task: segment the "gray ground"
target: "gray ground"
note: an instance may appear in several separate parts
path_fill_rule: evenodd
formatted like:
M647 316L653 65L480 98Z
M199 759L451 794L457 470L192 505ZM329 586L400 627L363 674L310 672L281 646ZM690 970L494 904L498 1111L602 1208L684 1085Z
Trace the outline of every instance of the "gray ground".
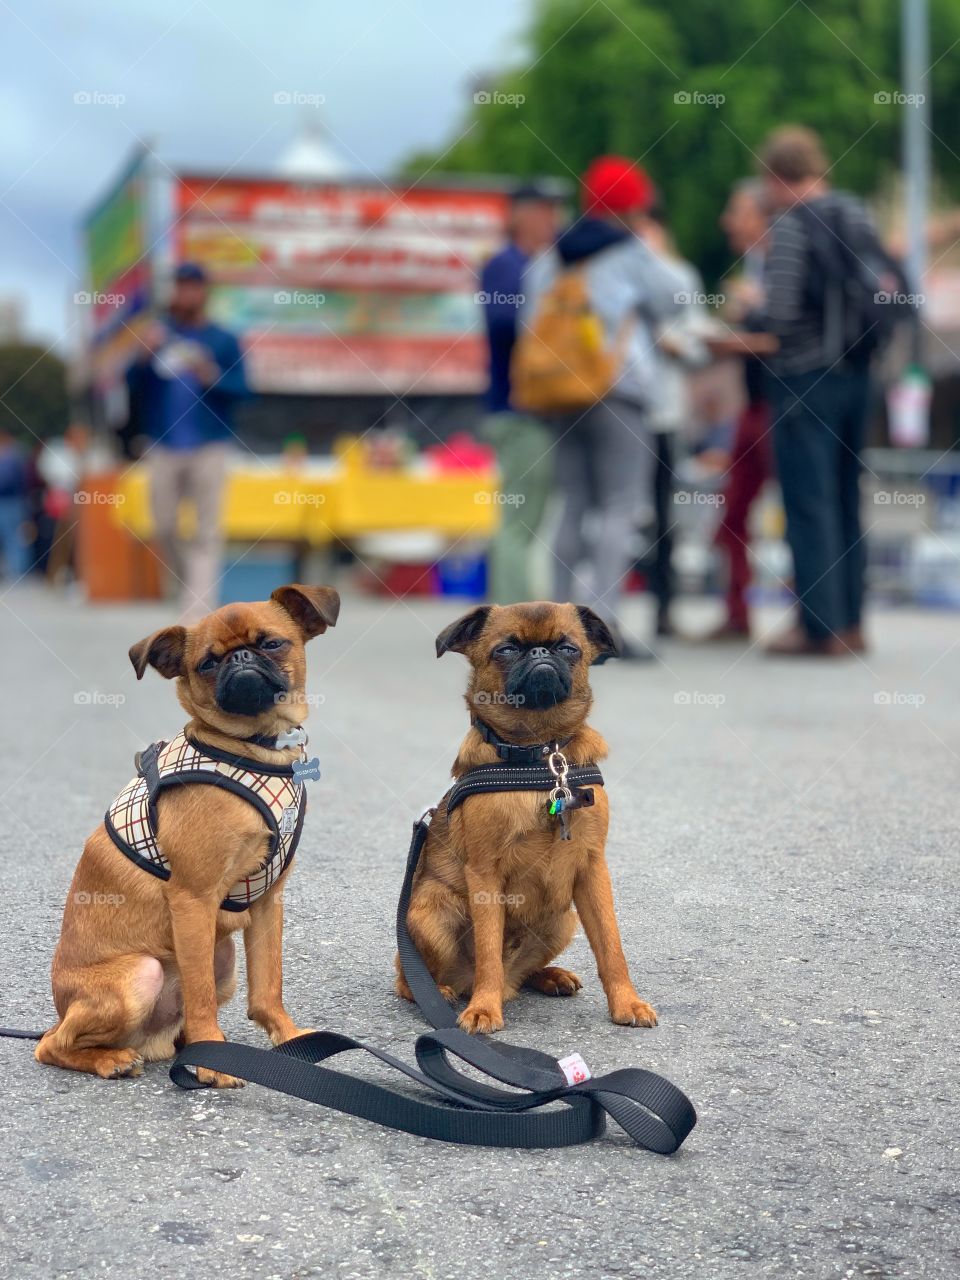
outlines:
M361 1276L952 1277L960 1272L957 1111L957 847L956 618L900 612L875 619L876 651L866 661L802 666L672 644L658 668L609 665L595 673L595 723L610 740L611 862L625 942L638 988L662 1013L654 1031L612 1027L584 940L569 953L587 984L572 1002L529 995L508 1008L508 1037L557 1052L578 1048L597 1071L638 1063L663 1072L690 1092L701 1120L680 1155L668 1160L638 1151L614 1128L593 1146L556 1152L479 1151L415 1139L262 1091L180 1093L157 1064L139 1081L104 1082L37 1066L26 1043L0 1040L7 1100L0 1114L3 1271L13 1276ZM346 600L338 629L311 645L312 741L324 765L288 898L286 981L289 1007L303 1023L342 1030L406 1052L421 1025L391 994L392 918L412 814L440 795L464 723L462 658L433 659L432 637L458 606ZM4 857L0 1023L42 1026L51 1016L47 972L66 889L83 840L130 772L133 750L181 725L171 688L152 673L138 686L124 656L128 643L171 619L158 608L84 610L21 590L0 603L5 722L0 745L0 836ZM260 1043L238 996L223 1018L227 1035Z

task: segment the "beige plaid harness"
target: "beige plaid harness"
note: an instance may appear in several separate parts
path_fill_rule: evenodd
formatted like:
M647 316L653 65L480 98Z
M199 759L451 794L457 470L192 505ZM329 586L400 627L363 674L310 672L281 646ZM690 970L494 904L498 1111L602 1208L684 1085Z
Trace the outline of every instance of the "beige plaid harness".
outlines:
M235 883L220 906L227 911L242 911L262 896L278 880L294 856L299 841L306 810L306 785L294 779L292 767L272 767L193 742L181 733L169 742L155 742L137 757L138 775L122 790L105 814L105 829L119 849L142 869L164 880L170 879L170 867L158 843L156 799L160 791L171 786L202 784L215 785L241 796L261 813L270 832L270 849L264 862L251 875Z

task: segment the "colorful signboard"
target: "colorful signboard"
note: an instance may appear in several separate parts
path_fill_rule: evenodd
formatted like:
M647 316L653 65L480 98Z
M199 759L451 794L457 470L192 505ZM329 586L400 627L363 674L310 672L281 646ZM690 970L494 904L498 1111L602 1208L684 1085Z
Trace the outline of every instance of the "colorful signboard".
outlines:
M283 180L216 179L185 175L178 179L174 203L174 241L177 259L203 262L216 282L211 305L213 317L242 336L248 355L249 376L255 389L269 392L399 394L477 393L484 387L486 354L475 297L479 267L503 240L508 203L502 191L430 187L388 188L380 184L305 184Z
M129 360L136 346L138 329L145 322L150 301L151 270L147 229L148 209L146 152L139 152L109 194L87 219L84 229L88 267L88 288L74 296L77 305L89 309L94 379L101 386L115 382L119 373Z

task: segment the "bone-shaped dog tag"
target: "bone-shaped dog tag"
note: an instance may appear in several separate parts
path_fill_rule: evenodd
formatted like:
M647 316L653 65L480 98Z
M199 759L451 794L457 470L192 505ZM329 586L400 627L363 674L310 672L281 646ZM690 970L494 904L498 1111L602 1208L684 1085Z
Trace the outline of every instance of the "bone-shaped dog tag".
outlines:
M320 780L321 775L319 758L315 757L311 760L302 760L294 761L292 767L293 778L295 782L301 783L310 780Z
M570 798L565 800L563 808L567 811L593 806L594 802L594 793L592 788L588 787L574 789Z

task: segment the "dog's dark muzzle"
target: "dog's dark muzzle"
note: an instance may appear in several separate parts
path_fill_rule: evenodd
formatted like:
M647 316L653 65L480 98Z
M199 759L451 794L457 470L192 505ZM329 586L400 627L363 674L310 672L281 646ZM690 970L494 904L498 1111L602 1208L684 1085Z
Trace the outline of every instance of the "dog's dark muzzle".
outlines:
M543 650L534 650L510 672L506 685L506 693L514 699L520 707L536 710L543 710L563 702L570 696L572 685L569 669L563 661Z
M287 692L290 686L286 675L270 662L244 647L233 651L221 663L216 686L216 700L221 709L227 713L247 716L257 715L267 709L277 701L278 696Z

